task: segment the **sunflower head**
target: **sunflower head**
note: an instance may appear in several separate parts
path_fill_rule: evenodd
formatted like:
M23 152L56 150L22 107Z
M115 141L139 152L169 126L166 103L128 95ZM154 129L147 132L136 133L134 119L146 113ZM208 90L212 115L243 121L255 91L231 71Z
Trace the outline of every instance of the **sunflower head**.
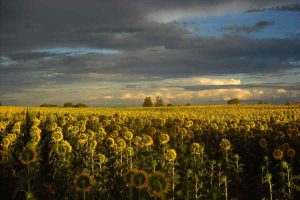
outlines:
M133 183L131 183L131 179L133 176L138 170L138 169L133 168L129 170L124 174L124 179L125 183L129 186L129 185L132 186L134 185L130 185Z
M87 133L88 137L91 139L93 139L95 135L95 132L91 130L90 129Z
M281 160L283 158L284 154L282 150L280 149L276 149L272 152L274 153L272 154L274 159L277 160Z
M147 135L143 135L142 140L142 141L145 146L149 146L153 145L153 140L151 136Z
M221 143L220 141L220 146L222 150L227 151L229 151L231 149L231 145L230 141L226 139L222 139Z
M104 139L105 138L107 134L104 128L100 128L98 132L98 137L99 135L100 139Z
M112 148L114 147L116 143L115 142L114 138L110 137L107 138L105 143L107 147Z
M296 151L292 148L288 148L286 153L289 158L294 158L295 156Z
M159 140L160 144L163 144L161 145L166 144L169 142L170 138L171 137L167 134L165 133L163 133L159 136Z
M133 141L133 143L137 146L143 146L142 139L140 136L136 136Z
M177 155L176 151L174 150L176 149L170 149L166 150L166 151L164 155L165 159L170 162L172 162L176 159Z
M105 155L100 153L98 156L100 164L101 163L102 164L108 161L107 160L107 159Z
M148 177L147 173L143 170L136 170L135 173L134 172L130 178L131 178L131 185L139 189L147 188L148 186Z
M201 155L204 151L204 144L200 144L195 142L195 143L192 144L190 148L192 156L193 155Z
M126 145L126 144L125 140L119 137L120 138L117 138L116 142L118 146L118 148L121 152L122 151L125 149Z
M11 144L11 142L9 138L7 137L3 138L3 139L1 143L1 146L5 149L7 149Z
M52 136L52 140L56 142L62 141L63 139L63 133L61 131L57 131L53 133Z
M88 139L88 137L85 133L81 133L80 135L79 133L78 140L80 144L81 144L85 143Z
M133 148L128 146L128 147L125 148L125 154L128 156L133 156L134 152L134 149Z
M34 133L36 134L32 134L31 137L31 142L33 142L36 143L34 142L38 143L41 139L41 135L38 133Z
M74 178L74 182L73 180L76 190L76 191L81 192L89 192L94 182L94 180L93 176L91 176L88 172L84 171L83 172L78 175L77 174Z
M123 137L124 135L124 139L128 141L132 140L133 136L133 133L132 132L127 130L124 134Z
M268 143L266 139L265 138L261 138L259 142L260 147L266 149L268 145Z
M63 141L62 143L64 151L70 153L72 152L72 147L68 141Z
M168 193L170 187L170 183L168 179L166 177L164 173L157 171L156 172L155 172L149 177L148 190L156 197L160 198L164 197L165 194Z
M27 146L20 152L19 156L19 160L20 160L22 164L27 165L29 165L37 161L37 156L36 149L35 149L31 146Z

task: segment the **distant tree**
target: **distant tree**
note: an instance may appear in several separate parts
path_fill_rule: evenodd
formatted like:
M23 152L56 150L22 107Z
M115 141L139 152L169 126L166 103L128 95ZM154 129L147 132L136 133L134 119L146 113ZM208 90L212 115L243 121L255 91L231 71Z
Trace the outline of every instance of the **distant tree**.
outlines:
M166 105L169 107L173 106L173 105L169 103L169 104Z
M2 106L2 103L0 101L0 106Z
M63 107L74 107L73 103L69 102L65 103L64 103Z
M230 100L229 99L228 104L240 104L240 100L238 98L234 98Z
M163 102L162 98L158 96L157 95L155 105L156 107L160 107L164 105Z
M152 101L150 96L146 97L145 97L143 104L143 107L152 107L153 105Z
M75 105L73 106L77 108L80 107L89 107L87 105L82 103L79 103Z
M40 107L58 107L58 105L52 104L47 104L43 103L45 104L40 105Z
M192 104L188 103L186 104L184 105L186 106L190 106Z
M262 101L258 101L257 105L258 104L268 104L268 102Z

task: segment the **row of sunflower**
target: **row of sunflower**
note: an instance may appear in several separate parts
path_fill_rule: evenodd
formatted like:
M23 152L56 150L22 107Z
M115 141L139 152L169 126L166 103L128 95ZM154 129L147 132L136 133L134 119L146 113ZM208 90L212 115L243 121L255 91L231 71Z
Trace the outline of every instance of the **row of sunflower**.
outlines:
M187 108L133 109L50 109L0 108L0 155L1 183L0 192L10 199L17 199L21 197L29 199L216 199L299 199L300 165L299 161L300 141L300 112L298 107L278 106L248 106L204 106Z

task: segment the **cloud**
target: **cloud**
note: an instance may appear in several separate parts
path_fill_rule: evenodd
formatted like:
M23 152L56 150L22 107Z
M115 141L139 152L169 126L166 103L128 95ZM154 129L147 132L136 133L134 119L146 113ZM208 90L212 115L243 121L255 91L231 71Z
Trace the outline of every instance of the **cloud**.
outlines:
M155 95L160 94L169 99L189 98L195 102L199 101L196 91L188 90L188 86L202 87L197 92L214 90L217 99L224 99L225 93L232 91L246 95L251 88L243 85L241 79L207 78L211 76L224 76L240 74L257 75L280 74L292 69L299 69L297 62L300 58L300 38L270 39L254 39L242 37L236 35L217 38L196 36L191 33L184 24L177 22L178 19L197 16L222 15L234 11L239 12L251 9L260 9L281 6L289 4L294 1L268 0L233 0L219 1L177 0L171 1L149 0L113 0L109 1L99 0L62 0L42 1L30 0L25 1L17 0L2 0L0 10L1 23L0 30L0 96L7 102L13 102L21 104L39 104L43 101L57 103L61 101L82 101L89 98L88 102L95 105L98 100L115 104L125 104L127 100L140 98L144 95ZM271 22L257 22L249 31L258 30L269 26ZM118 98L115 94L120 95L122 99Z
M275 24L275 22L273 21L266 21L262 20L257 22L253 25L239 25L233 24L226 26L222 28L225 31L227 31L235 33L247 33L258 32L266 28Z
M300 4L289 4L291 5L286 5L274 7L265 8L253 9L246 11L249 12L256 12L271 11L287 11L296 12L300 12Z

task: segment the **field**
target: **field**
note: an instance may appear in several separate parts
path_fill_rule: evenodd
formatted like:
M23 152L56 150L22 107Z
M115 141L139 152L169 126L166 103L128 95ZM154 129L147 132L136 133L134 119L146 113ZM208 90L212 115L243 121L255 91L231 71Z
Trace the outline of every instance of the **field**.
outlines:
M153 199L243 199L300 199L300 106L270 105L215 105L213 106L197 106L150 108L48 108L0 107L0 199L99 199L108 200L128 199L132 200Z

